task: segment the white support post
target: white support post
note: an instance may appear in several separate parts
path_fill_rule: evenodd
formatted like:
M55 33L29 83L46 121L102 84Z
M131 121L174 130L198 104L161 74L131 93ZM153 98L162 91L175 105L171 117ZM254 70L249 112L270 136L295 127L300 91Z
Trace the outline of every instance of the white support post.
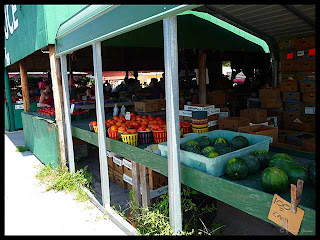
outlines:
M67 146L69 169L70 173L75 173L74 153L73 146L72 134L71 125L70 104L69 90L68 83L67 68L67 64L66 55L62 55L60 59L61 65L61 74L62 80L63 98L64 109L65 121L65 126L67 142Z
M102 70L101 47L101 42L97 42L92 45L93 51L93 61L94 69L95 85L96 109L98 132L99 159L100 165L101 186L102 194L102 198L103 206L106 207L106 206L110 207L110 201L109 182L107 160L106 137L105 121L104 102L103 90L102 77Z
M166 111L167 133L168 159L168 180L169 202L169 214L170 226L173 231L178 234L182 231L181 195L180 163L180 140L179 117L179 93L178 70L178 55L177 32L177 17L173 16L163 20L164 40L164 52L165 74Z

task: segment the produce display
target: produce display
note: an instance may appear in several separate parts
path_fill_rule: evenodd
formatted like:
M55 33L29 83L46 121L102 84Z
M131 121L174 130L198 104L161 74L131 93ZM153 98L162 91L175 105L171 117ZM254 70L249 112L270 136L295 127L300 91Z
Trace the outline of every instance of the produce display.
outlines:
M228 177L229 178L233 180L238 180L242 179L246 177L248 173L248 166L246 162L246 161L241 158L237 157L230 159L227 163L225 167L225 173Z
M271 193L279 193L283 191L289 187L289 184L288 177L285 172L280 169L276 167L268 167L262 172L261 177L261 185L264 191Z
M42 108L38 108L37 113L41 114L42 115L51 116L55 116L55 108L53 107L44 107Z
M269 165L270 159L270 155L267 151L263 150L257 150L250 154L254 156L258 159L258 160L260 164L261 169L264 169L268 167Z
M260 164L258 160L255 156L251 155L247 155L240 158L242 158L246 162L248 166L248 174L255 174L260 168Z
M233 138L230 142L231 148L234 150L238 150L246 147L249 146L249 141L243 136L237 136Z

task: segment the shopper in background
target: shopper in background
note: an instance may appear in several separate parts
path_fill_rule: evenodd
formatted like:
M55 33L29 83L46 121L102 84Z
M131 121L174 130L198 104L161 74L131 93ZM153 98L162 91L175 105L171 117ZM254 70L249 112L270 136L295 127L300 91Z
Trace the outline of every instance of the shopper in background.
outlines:
M70 100L77 99L77 89L75 85L74 81L71 77L68 82L69 88Z
M39 103L40 107L52 107L53 105L53 100L52 87L51 85L47 85L42 93L40 97L40 99Z
M152 78L151 81L150 85L151 95L152 99L163 99L164 96L163 91L157 78Z
M85 94L86 99L84 100L95 99L95 97L92 93L92 92L91 88L87 87L86 90L86 96Z

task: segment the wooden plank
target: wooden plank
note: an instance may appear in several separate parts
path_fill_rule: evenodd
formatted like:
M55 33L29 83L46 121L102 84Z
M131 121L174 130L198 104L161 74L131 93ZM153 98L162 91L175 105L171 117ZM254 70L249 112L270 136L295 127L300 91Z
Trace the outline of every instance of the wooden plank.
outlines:
M27 71L26 67L26 63L25 59L23 59L19 61L20 72L21 80L22 90L22 94L24 106L24 110L25 112L29 112L30 110L29 90L28 86Z
M204 50L200 49L199 52L199 103L202 104L206 104L206 53Z
M181 183L214 198L215 198L240 210L267 222L275 224L268 219L268 212L270 208L273 195L265 192L241 185L242 184L236 182L227 180L220 177L215 177L192 168L182 165L181 166ZM106 137L107 149L142 165L166 176L168 176L168 163L166 158L160 156L135 147ZM298 206L305 211L305 215L300 228L306 231L298 233L301 235L310 235L315 234L315 210L301 205ZM73 136L74 136L97 146L97 134L79 128L73 127Z
M150 207L150 194L149 179L149 175L146 166L142 165L139 166L140 170L141 178L142 197L142 206L145 207Z
M134 196L137 202L141 205L141 200L142 202L140 191L140 177L139 164L138 164L134 161L132 161L132 189L134 193Z
M58 131L60 151L60 166L62 167L66 167L67 165L66 155L67 151L66 139L65 132L66 132L64 124L65 119L64 115L63 102L62 77L61 75L60 60L56 57L55 50L55 46L53 45L49 45L49 54L51 73L52 84L54 101L55 112L55 116L56 122L58 126Z

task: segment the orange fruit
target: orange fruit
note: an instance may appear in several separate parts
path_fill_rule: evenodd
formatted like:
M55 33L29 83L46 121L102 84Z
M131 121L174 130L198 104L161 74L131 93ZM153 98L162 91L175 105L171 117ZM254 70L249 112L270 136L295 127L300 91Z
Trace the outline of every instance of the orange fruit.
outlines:
M118 126L117 125L113 125L113 127L112 125L110 129L114 131L114 130L118 130Z
M123 124L121 122L117 122L115 125L119 127Z

